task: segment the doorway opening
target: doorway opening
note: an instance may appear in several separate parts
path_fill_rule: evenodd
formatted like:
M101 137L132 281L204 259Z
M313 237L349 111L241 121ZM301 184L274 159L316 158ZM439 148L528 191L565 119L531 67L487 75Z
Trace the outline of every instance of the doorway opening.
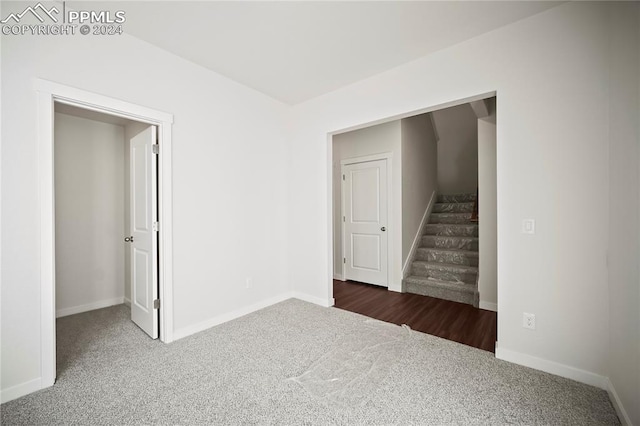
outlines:
M154 230L157 226L157 155L152 152L157 140L157 126L80 108L56 102L54 124L55 222L56 276L56 318L123 303L131 308L132 320L152 338L158 338L158 313L153 308L154 301L158 299L158 240Z
M40 195L41 281L41 389L53 385L56 375L56 318L124 302L130 302L132 320L149 335L166 343L173 341L171 169L171 129L173 117L169 114L104 96L43 80L37 80ZM130 273L124 274L126 258L130 259Z
M329 141L332 164L333 240L333 273L332 292L336 306L387 321L406 324L429 333L493 351L497 335L497 258L496 101L495 92L388 119L373 125L332 133ZM387 174L375 156L384 156L394 169ZM410 307L408 312L398 312L397 306ZM456 312L456 321L447 312ZM386 272L387 282L379 278Z
M158 297L158 257L157 154L153 153L157 138L157 126L54 102L54 164L56 307L56 318L124 304L121 308L137 326L154 340L159 336L159 313L153 306ZM78 354L69 347L58 347L57 373L61 374ZM67 319L64 323L75 321L74 332L82 331L86 316ZM57 330L61 345L69 341L69 326Z

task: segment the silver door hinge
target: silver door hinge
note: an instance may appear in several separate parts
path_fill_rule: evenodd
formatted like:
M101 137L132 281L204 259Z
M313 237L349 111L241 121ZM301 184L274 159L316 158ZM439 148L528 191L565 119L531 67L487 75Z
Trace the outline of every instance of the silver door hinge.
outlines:
M347 264L346 263L346 258L343 258L343 263Z
M159 222L155 221L154 223L153 221L153 227L152 225L153 231L159 231Z
M153 303L153 308L156 309L160 309L160 299L155 299Z
M347 217L343 216L343 222L346 222L346 218Z
M152 147L153 154L159 154L159 145L157 144L153 144Z
M344 174L342 175L343 181L345 181L345 175Z

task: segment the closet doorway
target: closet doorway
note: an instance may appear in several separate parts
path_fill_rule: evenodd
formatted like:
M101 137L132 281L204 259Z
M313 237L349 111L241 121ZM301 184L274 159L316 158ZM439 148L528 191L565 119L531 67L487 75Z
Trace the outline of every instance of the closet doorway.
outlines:
M54 135L56 288L56 318L124 303L131 309L131 319L153 339L159 336L158 309L153 307L158 299L158 278L157 137L156 126L60 103L55 103Z
M56 114L67 114L67 121L86 119L102 124L121 125L123 134L126 124L109 123L104 120L125 119L127 124L134 121L143 126L131 136L129 150L122 149L122 157L128 152L130 158L121 167L122 171L129 170L129 193L127 197L120 196L123 216L125 199L134 200L129 216L131 222L129 229L119 228L116 219L112 221L118 229L111 229L111 248L122 243L124 250L131 250L131 276L129 298L132 306L138 304L144 315L142 320L132 313L132 319L149 335L166 343L173 341L172 220L172 132L173 116L167 113L117 99L45 80L37 79L35 85L38 102L38 163L40 218L41 360L41 388L53 386L56 376L56 314L67 315L84 310L96 309L110 299L125 300L125 290L121 287L121 292L112 298L103 298L107 293L97 293L98 299L69 298L65 307L56 304L57 247L64 236L57 228L56 215L61 215L56 194L56 177L60 177L55 158ZM99 235L106 235L95 227L83 234L79 226L70 232L77 237L95 241ZM86 185L92 185L110 173L101 175L92 168L85 181L77 180ZM82 257L86 254L75 246L67 249ZM68 201L80 200L78 192L67 195ZM99 278L104 271L99 269L91 276ZM104 200L94 198L96 204L105 207ZM98 215L107 213L92 207L92 211ZM111 255L113 260L119 256L116 249ZM100 252L94 252L93 257L100 257ZM101 186L109 188L108 184L101 182ZM112 193L106 197L119 198ZM124 271L124 260L119 264ZM94 120L99 115L103 121ZM120 184L111 183L112 188ZM84 187L78 191L89 191Z

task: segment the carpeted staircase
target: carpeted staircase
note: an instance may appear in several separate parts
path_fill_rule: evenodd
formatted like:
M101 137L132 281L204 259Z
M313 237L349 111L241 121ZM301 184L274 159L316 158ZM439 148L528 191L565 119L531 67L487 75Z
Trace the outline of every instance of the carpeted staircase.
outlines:
M439 195L414 258L410 275L404 279L404 287L407 292L474 305L478 307L477 277L478 271L478 223L471 221L476 194L458 194L454 195Z

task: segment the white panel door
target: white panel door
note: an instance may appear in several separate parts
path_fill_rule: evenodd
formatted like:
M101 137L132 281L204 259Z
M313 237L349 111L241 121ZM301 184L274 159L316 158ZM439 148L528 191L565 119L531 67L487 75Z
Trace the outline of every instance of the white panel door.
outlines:
M344 269L345 279L384 286L388 286L388 278L387 269L388 265L387 210L387 163L384 159L343 166L344 246Z
M154 308L154 300L158 298L158 241L157 234L154 230L154 223L157 219L156 186L157 157L153 152L153 146L156 142L156 126L151 126L130 140L130 192L131 242L131 320L153 338L157 338L159 333L158 322L158 310Z

